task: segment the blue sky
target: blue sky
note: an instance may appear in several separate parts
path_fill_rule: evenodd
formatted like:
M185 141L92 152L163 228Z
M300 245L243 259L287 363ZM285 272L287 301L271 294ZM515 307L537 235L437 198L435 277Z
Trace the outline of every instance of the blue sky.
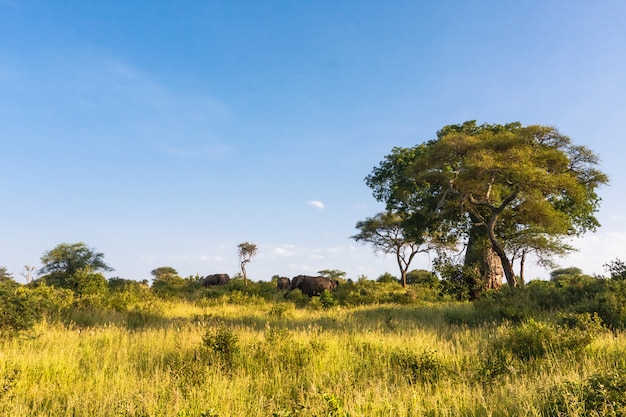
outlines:
M398 273L394 257L381 257L350 239L357 222L382 211L362 179L396 146L411 146L433 138L440 127L470 120L486 123L548 124L598 153L612 184L601 188L600 230L573 243L581 251L558 262L562 267L579 266L586 273L605 274L603 265L617 258L626 260L626 230L623 211L626 93L626 4L621 1L445 1L82 1L0 0L0 194L3 204L0 219L0 263L20 281L24 264L39 267L41 254L60 243L81 241L100 252L115 270L107 275L139 280L151 278L150 271L161 266L173 266L182 276L239 271L237 245L245 241L257 244L259 253L246 268L251 280L268 280L275 274L288 276L328 269L344 270L351 279L364 274L373 280L385 272ZM528 265L527 278L546 278L550 272ZM421 256L411 267L429 270L429 259Z

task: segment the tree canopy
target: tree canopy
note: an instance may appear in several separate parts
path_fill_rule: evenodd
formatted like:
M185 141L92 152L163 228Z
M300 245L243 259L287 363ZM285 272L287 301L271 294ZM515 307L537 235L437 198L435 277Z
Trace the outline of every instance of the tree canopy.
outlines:
M43 253L41 260L43 266L38 272L47 283L57 286L74 288L76 285L73 281L84 275L83 270L89 277L100 271L112 271L114 270L103 261L104 256L102 252L97 252L82 242L76 243L62 243L50 250Z
M382 212L373 217L357 222L356 228L359 229L359 233L350 237L359 243L368 243L372 245L375 251L386 255L390 254L394 255L401 275L401 283L405 288L407 284L407 275L411 262L418 253L441 249L446 246L445 239L440 239L441 236L429 235L426 228L421 229L421 234L412 233L409 237L404 233L403 222L403 217L400 213Z
M594 230L600 225L594 214L598 210L600 198L596 192L597 187L608 182L607 176L596 167L599 162L598 157L586 147L571 144L571 139L552 127L535 125L523 126L517 122L504 125L494 124L477 125L475 121L446 126L437 133L437 138L410 148L395 148L365 180L376 199L385 203L388 210L403 213L407 218L403 225L407 235L424 233L424 227L411 226L427 224L429 229L467 239L473 234L481 238L500 260L508 285L516 286L517 282L512 265L513 259L534 251L547 261L551 254L561 254L573 249L564 243L562 239Z

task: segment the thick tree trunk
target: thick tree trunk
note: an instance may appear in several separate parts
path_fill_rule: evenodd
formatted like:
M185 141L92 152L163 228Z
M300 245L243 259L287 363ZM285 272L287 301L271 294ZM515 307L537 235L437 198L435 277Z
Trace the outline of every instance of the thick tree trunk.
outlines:
M487 226L487 231L489 239L491 246L501 261L501 265L508 284L511 287L517 287L517 281L515 276L513 270L512 266L502 246L496 238L495 233L495 224L497 220L498 215L494 212L490 217L489 222Z
M483 269L482 276L486 288L491 289L497 289L501 287L504 273L501 260L495 251L490 247L486 247L483 257Z
M500 288L504 274L500 257L492 249L490 241L486 239L485 228L480 226L475 226L470 232L464 262L465 266L477 268L485 289L496 289Z

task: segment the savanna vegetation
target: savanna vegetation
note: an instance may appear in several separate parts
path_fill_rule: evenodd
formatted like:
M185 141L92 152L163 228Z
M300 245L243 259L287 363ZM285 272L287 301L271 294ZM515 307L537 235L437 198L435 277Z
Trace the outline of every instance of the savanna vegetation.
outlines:
M197 277L180 278L167 268L150 284L116 278L92 286L80 280L99 282L94 273L83 273L71 282L74 289L38 282L23 286L6 276L1 280L0 415L59 416L437 416L507 416L511 415L562 416L623 415L626 411L626 268L618 259L607 265L608 277L591 277L574 268L553 271L550 281L532 281L521 287L487 291L471 303L454 275L442 280L428 271L410 271L406 288L388 273L376 280L344 280L334 292L310 299L295 290L286 301L273 282L247 282L238 276L226 285L204 288Z
M0 415L39 416L501 416L626 416L626 266L619 258L605 264L606 276L589 276L577 268L554 269L553 257L574 251L564 240L598 228L595 214L600 201L595 189L609 180L596 167L598 159L589 149L574 145L554 128L519 124L483 125L468 122L444 127L433 140L412 148L395 148L366 179L376 199L386 204L386 211L358 223L355 241L372 245L375 251L396 255L400 277L387 272L374 280L331 269L318 272L341 283L335 290L310 298L295 290L285 300L274 276L271 281L251 281L244 268L257 253L257 245L247 242L238 246L242 273L224 285L205 286L202 276L181 277L172 266L155 268L152 283L103 276L112 270L102 255L83 243L61 244L43 254L37 279L33 279L34 267L25 266L26 285L17 283L5 268L0 268ZM524 280L522 267L530 254L552 270L549 280ZM414 255L424 251L437 253L432 271L409 269Z

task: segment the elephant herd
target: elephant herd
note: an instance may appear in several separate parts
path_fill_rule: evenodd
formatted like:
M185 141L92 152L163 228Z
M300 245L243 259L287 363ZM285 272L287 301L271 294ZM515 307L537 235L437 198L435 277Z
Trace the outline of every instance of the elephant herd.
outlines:
M284 297L285 299L293 290L298 289L304 294L310 297L319 296L325 291L333 291L340 283L336 280L332 280L322 276L315 276L299 275L291 279L284 277L278 278L277 283L278 290L286 290ZM203 283L204 287L227 284L230 280L229 274L213 274L205 277Z

